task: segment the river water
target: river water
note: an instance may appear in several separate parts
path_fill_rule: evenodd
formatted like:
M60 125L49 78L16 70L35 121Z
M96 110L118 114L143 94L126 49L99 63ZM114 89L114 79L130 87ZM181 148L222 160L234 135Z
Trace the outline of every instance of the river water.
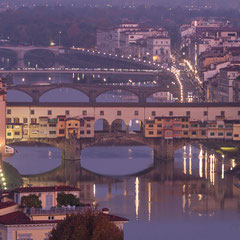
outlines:
M81 154L81 163L69 163L61 166L61 151L57 148L46 146L15 146L16 154L11 158L5 160L22 175L24 185L42 186L46 185L65 184L76 186L82 188L81 201L86 202L96 201L101 208L108 207L111 213L130 219L124 228L125 240L142 240L165 239L169 240L182 239L190 240L197 239L201 240L224 239L236 239L240 234L240 190L235 185L239 180L226 172L236 167L239 161L238 154L228 153L222 153L211 147L198 145L193 146L189 145L177 150L173 159L154 159L153 150L146 146L97 146L84 149ZM10 182L9 172L5 172L6 178ZM52 97L56 100L58 94L53 92ZM11 98L16 101L16 95ZM51 100L47 97L46 101ZM27 100L23 98L21 101Z

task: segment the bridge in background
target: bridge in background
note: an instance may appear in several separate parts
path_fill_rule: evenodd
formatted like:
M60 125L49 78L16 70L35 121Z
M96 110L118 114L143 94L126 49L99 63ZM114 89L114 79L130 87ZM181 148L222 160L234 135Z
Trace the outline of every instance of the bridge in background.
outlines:
M21 85L9 86L7 90L15 90L20 91L25 93L31 97L35 103L39 102L41 96L46 93L52 90L62 88L69 88L77 90L85 94L89 98L89 102L94 103L96 102L97 97L109 91L120 90L128 92L133 94L137 96L139 103L146 103L148 97L155 93L162 92L171 92L175 98L180 99L180 91L178 86L174 85L170 87L166 86L159 86L157 85L154 87L130 86L126 85L107 85L85 84L50 84L48 85Z
M18 67L23 68L24 66L24 57L27 52L34 50L47 50L53 53L55 56L60 54L61 52L64 53L64 49L60 47L46 47L28 46L2 46L1 45L0 50L2 49L6 50L10 50L16 53L17 57L18 65Z

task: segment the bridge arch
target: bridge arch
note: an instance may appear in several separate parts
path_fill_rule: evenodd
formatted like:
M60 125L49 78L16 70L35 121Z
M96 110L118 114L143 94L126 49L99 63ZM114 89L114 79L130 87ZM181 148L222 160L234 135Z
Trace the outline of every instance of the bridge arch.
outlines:
M138 94L130 89L124 89L118 88L120 89L104 90L96 95L96 102L139 102L139 98Z
M7 92L7 102L32 102L33 100L32 96L26 92L22 90L14 90L9 89Z
M87 94L80 90L74 87L62 87L56 86L52 88L47 90L42 93L39 99L40 102L89 102L89 97Z
M97 132L109 132L110 130L110 126L108 121L104 118L100 118L96 120L94 126L94 131Z
M119 118L120 119L116 119L112 121L111 126L111 132L126 132L127 130L127 126L124 120Z
M128 132L131 133L142 132L143 130L143 123L140 119L136 118L132 119L131 119L128 124Z

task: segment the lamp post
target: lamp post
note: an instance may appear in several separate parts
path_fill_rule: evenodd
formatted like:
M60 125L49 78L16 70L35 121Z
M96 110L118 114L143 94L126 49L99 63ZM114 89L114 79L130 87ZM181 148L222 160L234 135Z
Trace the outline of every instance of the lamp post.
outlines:
M60 46L60 42L61 32L60 30L58 33L58 46Z

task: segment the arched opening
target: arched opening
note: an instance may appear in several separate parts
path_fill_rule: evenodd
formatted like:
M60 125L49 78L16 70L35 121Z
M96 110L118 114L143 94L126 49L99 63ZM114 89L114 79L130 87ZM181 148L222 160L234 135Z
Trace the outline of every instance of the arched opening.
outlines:
M172 93L168 92L158 92L154 93L151 95L147 97L146 101L149 102L174 102L174 98Z
M134 133L132 134L137 133L141 133L143 130L143 124L141 120L137 119L133 119L129 121L128 130L129 133Z
M58 88L49 91L43 94L40 98L40 102L89 102L89 97L83 93L81 91L70 88Z
M53 52L48 50L42 49L35 49L27 52L24 56L24 62L26 66L34 68L46 68L51 67L54 65L55 61L55 56Z
M7 93L7 102L32 102L32 97L25 93L21 91L15 90L8 90Z
M14 50L6 49L1 49L0 47L0 68L3 68L8 69L14 66L15 64L16 66L17 60L17 56L16 52L12 51Z
M100 120L99 118L96 122L95 120L94 131L97 132L109 132L110 130L110 126L107 120L102 118Z
M130 92L119 89L117 90L115 90L107 91L98 96L96 100L98 102L138 102L138 96Z
M125 120L119 119L117 119L113 121L111 125L111 132L126 132L126 125L124 121Z

